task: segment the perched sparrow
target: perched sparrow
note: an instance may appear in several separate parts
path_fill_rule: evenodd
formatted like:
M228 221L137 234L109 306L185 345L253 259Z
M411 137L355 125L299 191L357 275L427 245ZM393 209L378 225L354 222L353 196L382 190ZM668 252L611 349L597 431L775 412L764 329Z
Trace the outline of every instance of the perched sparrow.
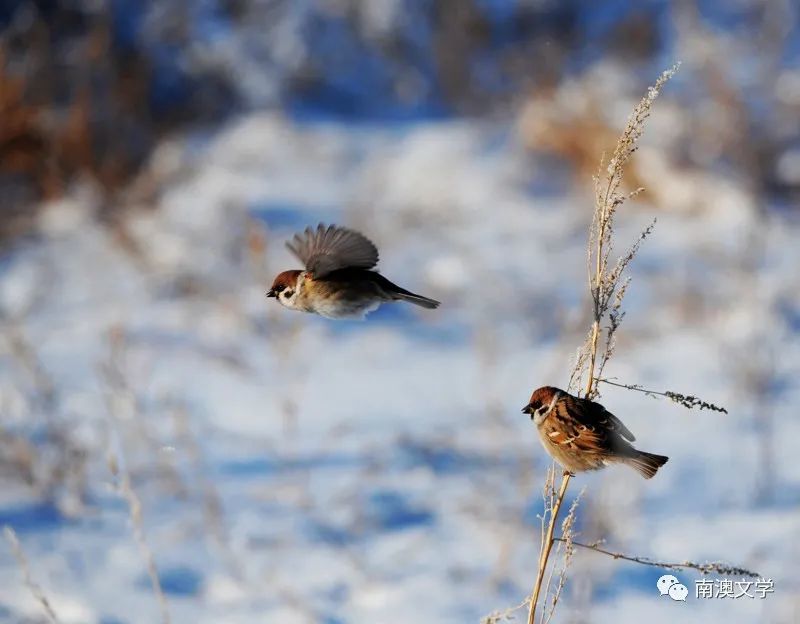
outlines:
M567 471L572 473L598 469L613 463L622 463L635 469L646 479L653 477L659 468L668 461L668 457L636 450L631 443L636 439L619 419L599 404L590 400L576 397L554 387L545 386L534 391L528 404L521 411L530 414L539 431L541 441L546 451Z
M332 225L327 227L320 223L315 230L310 227L302 234L296 234L286 247L305 265L305 270L288 270L277 275L267 296L276 298L284 306L291 309L315 313L332 319L361 317L377 308L382 302L402 300L430 309L435 309L441 304L437 301L415 294L396 285L372 269L378 263L378 251L374 244L358 232Z

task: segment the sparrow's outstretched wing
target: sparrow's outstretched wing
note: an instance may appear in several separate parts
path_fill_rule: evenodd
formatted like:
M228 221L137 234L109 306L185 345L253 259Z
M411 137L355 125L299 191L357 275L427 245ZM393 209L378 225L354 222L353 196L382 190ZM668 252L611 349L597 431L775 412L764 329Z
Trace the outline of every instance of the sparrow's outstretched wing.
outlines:
M309 227L301 234L297 234L286 244L289 250L302 261L307 271L311 272L314 278L320 278L338 269L351 268L372 269L377 263L379 258L377 249L371 241L358 232L333 225L326 227L320 223L315 230Z
M605 453L609 451L624 452L630 448L630 441L636 439L620 420L600 405L588 400L567 395L561 397L555 406L552 413L545 422L552 429L545 433L553 444L565 446L576 451L592 453Z

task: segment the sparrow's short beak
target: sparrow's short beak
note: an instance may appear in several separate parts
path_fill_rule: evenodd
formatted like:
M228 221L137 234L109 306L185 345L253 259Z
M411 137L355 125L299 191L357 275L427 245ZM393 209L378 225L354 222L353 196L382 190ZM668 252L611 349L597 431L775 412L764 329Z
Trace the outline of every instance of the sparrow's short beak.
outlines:
M267 297L270 298L275 298L277 297L277 293L273 290L271 288L266 294Z
M530 414L533 412L532 405L533 404L529 404L522 408L522 413Z

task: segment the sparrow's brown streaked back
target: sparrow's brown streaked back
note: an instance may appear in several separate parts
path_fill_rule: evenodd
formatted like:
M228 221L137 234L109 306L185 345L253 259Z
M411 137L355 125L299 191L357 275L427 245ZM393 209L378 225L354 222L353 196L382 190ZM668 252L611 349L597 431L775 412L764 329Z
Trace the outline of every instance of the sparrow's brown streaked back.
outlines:
M287 270L277 275L267 296L276 298L283 306L291 309L315 313L334 319L360 317L377 308L381 303L391 301L406 301L425 308L434 309L439 306L439 302L401 288L373 270L378 261L378 250L370 240L356 231L332 225L327 227L320 223L316 229L308 228L301 234L297 234L287 244L288 249L304 264L306 270Z
M555 387L545 386L533 391L529 402L522 411L530 415L537 427L544 449L567 471L572 473L599 469L614 463L622 463L635 469L646 479L652 478L661 466L668 462L668 457L639 451L631 443L636 439L620 420L596 402L571 395Z

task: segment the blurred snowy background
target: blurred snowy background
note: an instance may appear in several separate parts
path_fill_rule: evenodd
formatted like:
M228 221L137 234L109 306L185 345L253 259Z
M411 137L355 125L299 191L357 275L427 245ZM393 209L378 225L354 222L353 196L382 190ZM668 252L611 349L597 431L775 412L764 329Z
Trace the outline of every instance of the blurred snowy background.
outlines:
M799 622L800 618L800 382L800 16L791 0L593 2L589 0L161 0L4 0L0 9L0 524L14 528L35 579L64 623L141 624L165 621L146 569L149 548L174 623L465 623L521 602L535 579L543 476L549 463L521 406L539 384L565 385L589 316L584 247L592 208L592 175L649 83L677 59L684 64L657 104L626 183L648 189L618 217L621 248L656 216L658 225L636 260L616 356L605 373L626 382L690 393L729 407L729 415L694 411L607 386L601 399L635 432L643 449L671 456L670 462L652 482L620 467L575 479L572 496L586 485L577 528L583 541L605 540L609 549L667 560L729 560L774 580L776 591L765 599L695 599L693 574L677 575L691 590L685 605L657 595L658 570L578 551L556 622ZM334 322L287 311L263 296L275 272L297 265L282 244L292 233L322 220L358 228L379 244L384 275L444 303L436 313L401 305L385 307L364 322ZM27 586L9 543L0 542L0 623L49 622ZM126 493L139 497L146 549L136 542Z

